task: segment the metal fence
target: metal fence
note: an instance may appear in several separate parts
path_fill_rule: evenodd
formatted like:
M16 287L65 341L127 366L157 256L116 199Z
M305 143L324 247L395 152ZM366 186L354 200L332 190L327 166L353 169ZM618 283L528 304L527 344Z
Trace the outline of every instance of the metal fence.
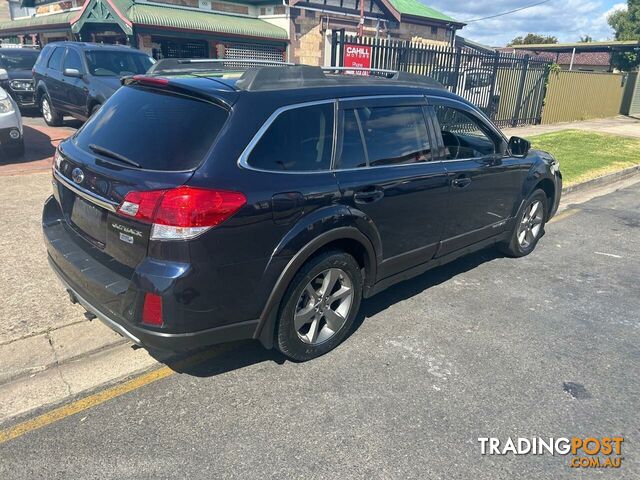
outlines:
M577 121L595 118L604 118L618 115L623 107L625 87L628 83L628 74L618 73L567 71L558 71L550 74L542 119L542 123L547 124L571 121Z
M527 55L522 56L500 52L482 51L460 46L453 48L448 45L436 45L367 37L348 36L342 31L333 31L331 48L331 66L353 66L347 47L360 46L360 55L366 58L363 65L373 68L403 71L429 76L440 82L449 90L460 95L478 106L500 126L514 126L540 123L551 62L537 60Z

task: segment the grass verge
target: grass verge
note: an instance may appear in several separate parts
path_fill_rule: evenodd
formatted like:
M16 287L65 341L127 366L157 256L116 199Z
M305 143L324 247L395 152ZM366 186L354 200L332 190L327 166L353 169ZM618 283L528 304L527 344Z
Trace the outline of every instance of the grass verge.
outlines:
M563 177L563 182L566 186L582 182L640 164L640 140L631 138L593 132L574 130L564 130L559 132L538 135L528 137L534 148L550 152L558 159Z

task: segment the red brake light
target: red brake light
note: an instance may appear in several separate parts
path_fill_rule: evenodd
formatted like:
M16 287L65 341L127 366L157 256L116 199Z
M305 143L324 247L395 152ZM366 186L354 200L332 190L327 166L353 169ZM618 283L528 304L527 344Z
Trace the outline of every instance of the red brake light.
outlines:
M192 238L206 230L222 223L236 213L246 202L246 198L242 193L222 190L212 190L182 186L171 190L158 190L139 192L129 192L118 209L118 213L149 223L153 223L151 239L183 239Z
M160 86L167 86L169 83L169 79L160 77L151 77L143 75L133 75L133 80L137 82L145 85Z
M156 294L149 293L145 293L142 317L142 322L149 325L158 326L162 326L163 322L162 313L162 297Z

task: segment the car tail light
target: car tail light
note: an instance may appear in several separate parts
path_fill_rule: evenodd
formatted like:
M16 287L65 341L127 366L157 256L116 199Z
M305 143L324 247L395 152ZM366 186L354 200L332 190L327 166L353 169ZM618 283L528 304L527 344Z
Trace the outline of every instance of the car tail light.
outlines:
M156 294L146 293L144 299L142 318L142 322L145 324L155 326L162 326L163 322L162 309L162 297Z
M152 223L151 240L172 240L191 239L211 228L222 223L236 213L246 202L246 198L242 193L222 190L212 190L184 186L169 190L158 190L139 192L129 192L118 209L118 213L148 223Z

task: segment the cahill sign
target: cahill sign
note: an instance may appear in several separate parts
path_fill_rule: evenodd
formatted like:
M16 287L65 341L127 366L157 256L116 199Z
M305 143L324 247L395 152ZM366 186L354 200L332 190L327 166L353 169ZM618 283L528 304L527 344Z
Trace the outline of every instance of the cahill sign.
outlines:
M371 68L371 59L372 47L367 45L360 45L346 44L344 47L344 56L343 58L345 67L365 68L367 69ZM355 70L347 71L347 73L359 75L369 75L369 71Z

